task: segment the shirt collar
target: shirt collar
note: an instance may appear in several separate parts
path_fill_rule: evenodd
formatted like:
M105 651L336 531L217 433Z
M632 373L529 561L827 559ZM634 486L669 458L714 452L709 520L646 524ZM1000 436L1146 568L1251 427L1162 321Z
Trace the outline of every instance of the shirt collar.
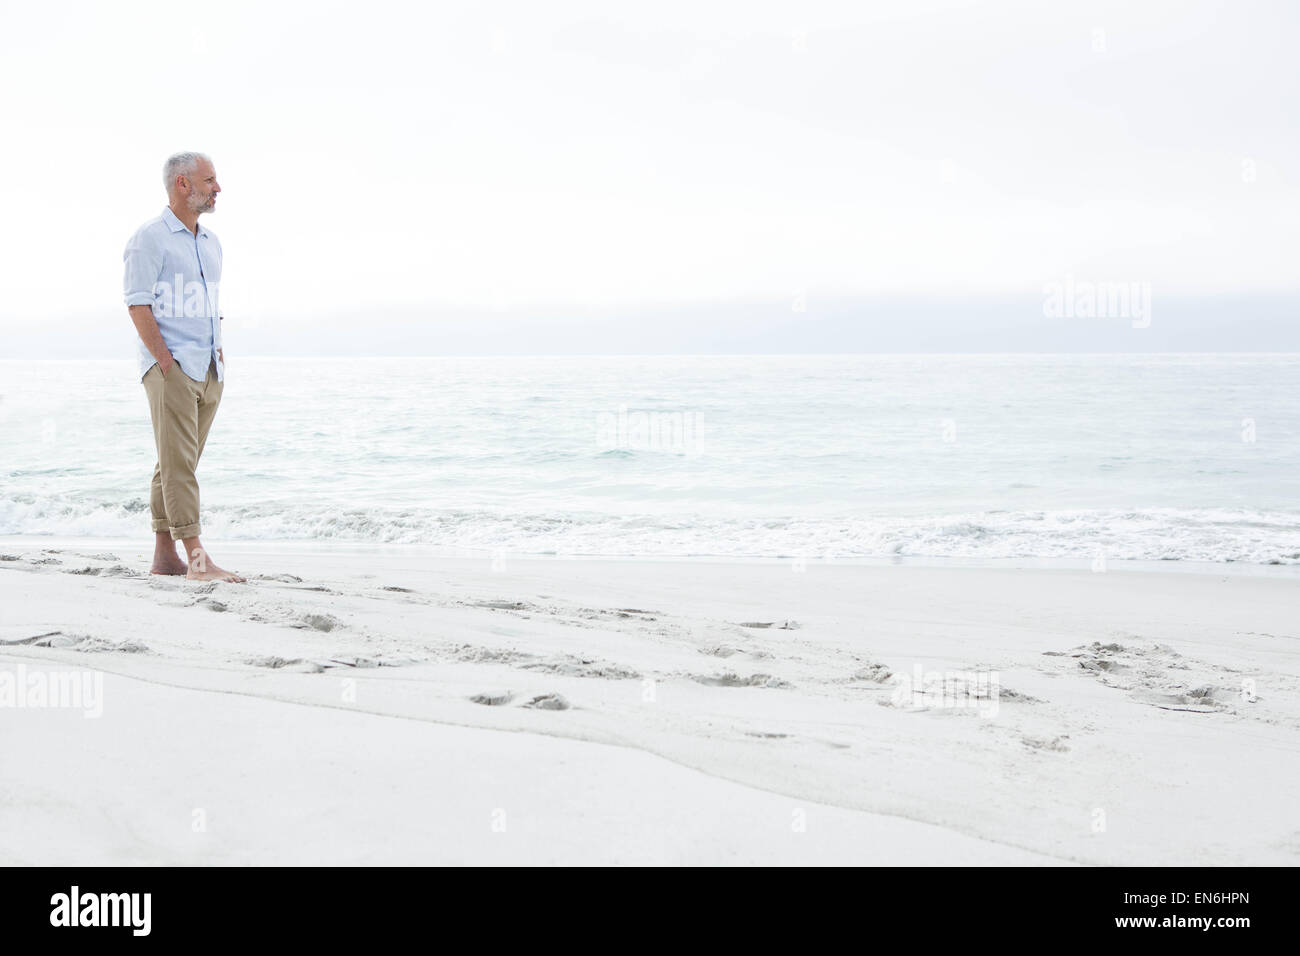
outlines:
M168 225L172 232L183 231L189 231L185 225L174 213L169 206L164 208L162 216L163 221ZM206 230L199 224L197 227L197 235L207 238Z

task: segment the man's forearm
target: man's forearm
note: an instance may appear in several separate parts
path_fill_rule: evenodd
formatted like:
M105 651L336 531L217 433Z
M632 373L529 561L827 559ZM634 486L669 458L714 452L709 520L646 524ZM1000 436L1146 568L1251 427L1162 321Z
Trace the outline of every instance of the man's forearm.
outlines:
M164 370L173 361L170 351L164 341L150 306L146 305L128 306L130 316L143 343Z

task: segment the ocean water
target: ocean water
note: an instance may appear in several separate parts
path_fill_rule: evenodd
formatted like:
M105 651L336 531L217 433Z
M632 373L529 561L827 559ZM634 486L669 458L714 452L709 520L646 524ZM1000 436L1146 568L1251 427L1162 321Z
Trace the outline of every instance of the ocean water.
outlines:
M1128 356L991 355L338 358L232 358L226 391L201 467L204 534L212 538L396 542L506 554L777 557L812 560L891 557L1197 561L1300 565L1300 354ZM145 396L130 361L0 361L0 534L148 537L148 484L155 458Z

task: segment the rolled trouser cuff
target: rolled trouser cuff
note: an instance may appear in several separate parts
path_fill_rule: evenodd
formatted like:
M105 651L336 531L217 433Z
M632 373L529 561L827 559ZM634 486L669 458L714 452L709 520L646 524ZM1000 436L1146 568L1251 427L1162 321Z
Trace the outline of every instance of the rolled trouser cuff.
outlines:
M150 492L150 517L166 516L170 524L168 531L173 539L193 538L200 534L200 496L196 472L213 418L220 403L221 386L213 381L197 382L177 367L166 375L146 373L143 382L150 409L158 460Z
M158 533L168 532L170 528L167 518L153 518L151 521L151 528L153 532Z

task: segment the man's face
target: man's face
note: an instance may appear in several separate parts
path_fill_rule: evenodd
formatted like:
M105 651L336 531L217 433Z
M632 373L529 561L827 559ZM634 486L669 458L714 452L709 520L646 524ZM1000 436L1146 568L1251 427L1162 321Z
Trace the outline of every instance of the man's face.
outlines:
M200 213L210 212L214 209L216 197L221 190L216 178L215 170L212 164L201 159L197 165L192 176L187 178L190 186L190 191L186 201L193 211Z

